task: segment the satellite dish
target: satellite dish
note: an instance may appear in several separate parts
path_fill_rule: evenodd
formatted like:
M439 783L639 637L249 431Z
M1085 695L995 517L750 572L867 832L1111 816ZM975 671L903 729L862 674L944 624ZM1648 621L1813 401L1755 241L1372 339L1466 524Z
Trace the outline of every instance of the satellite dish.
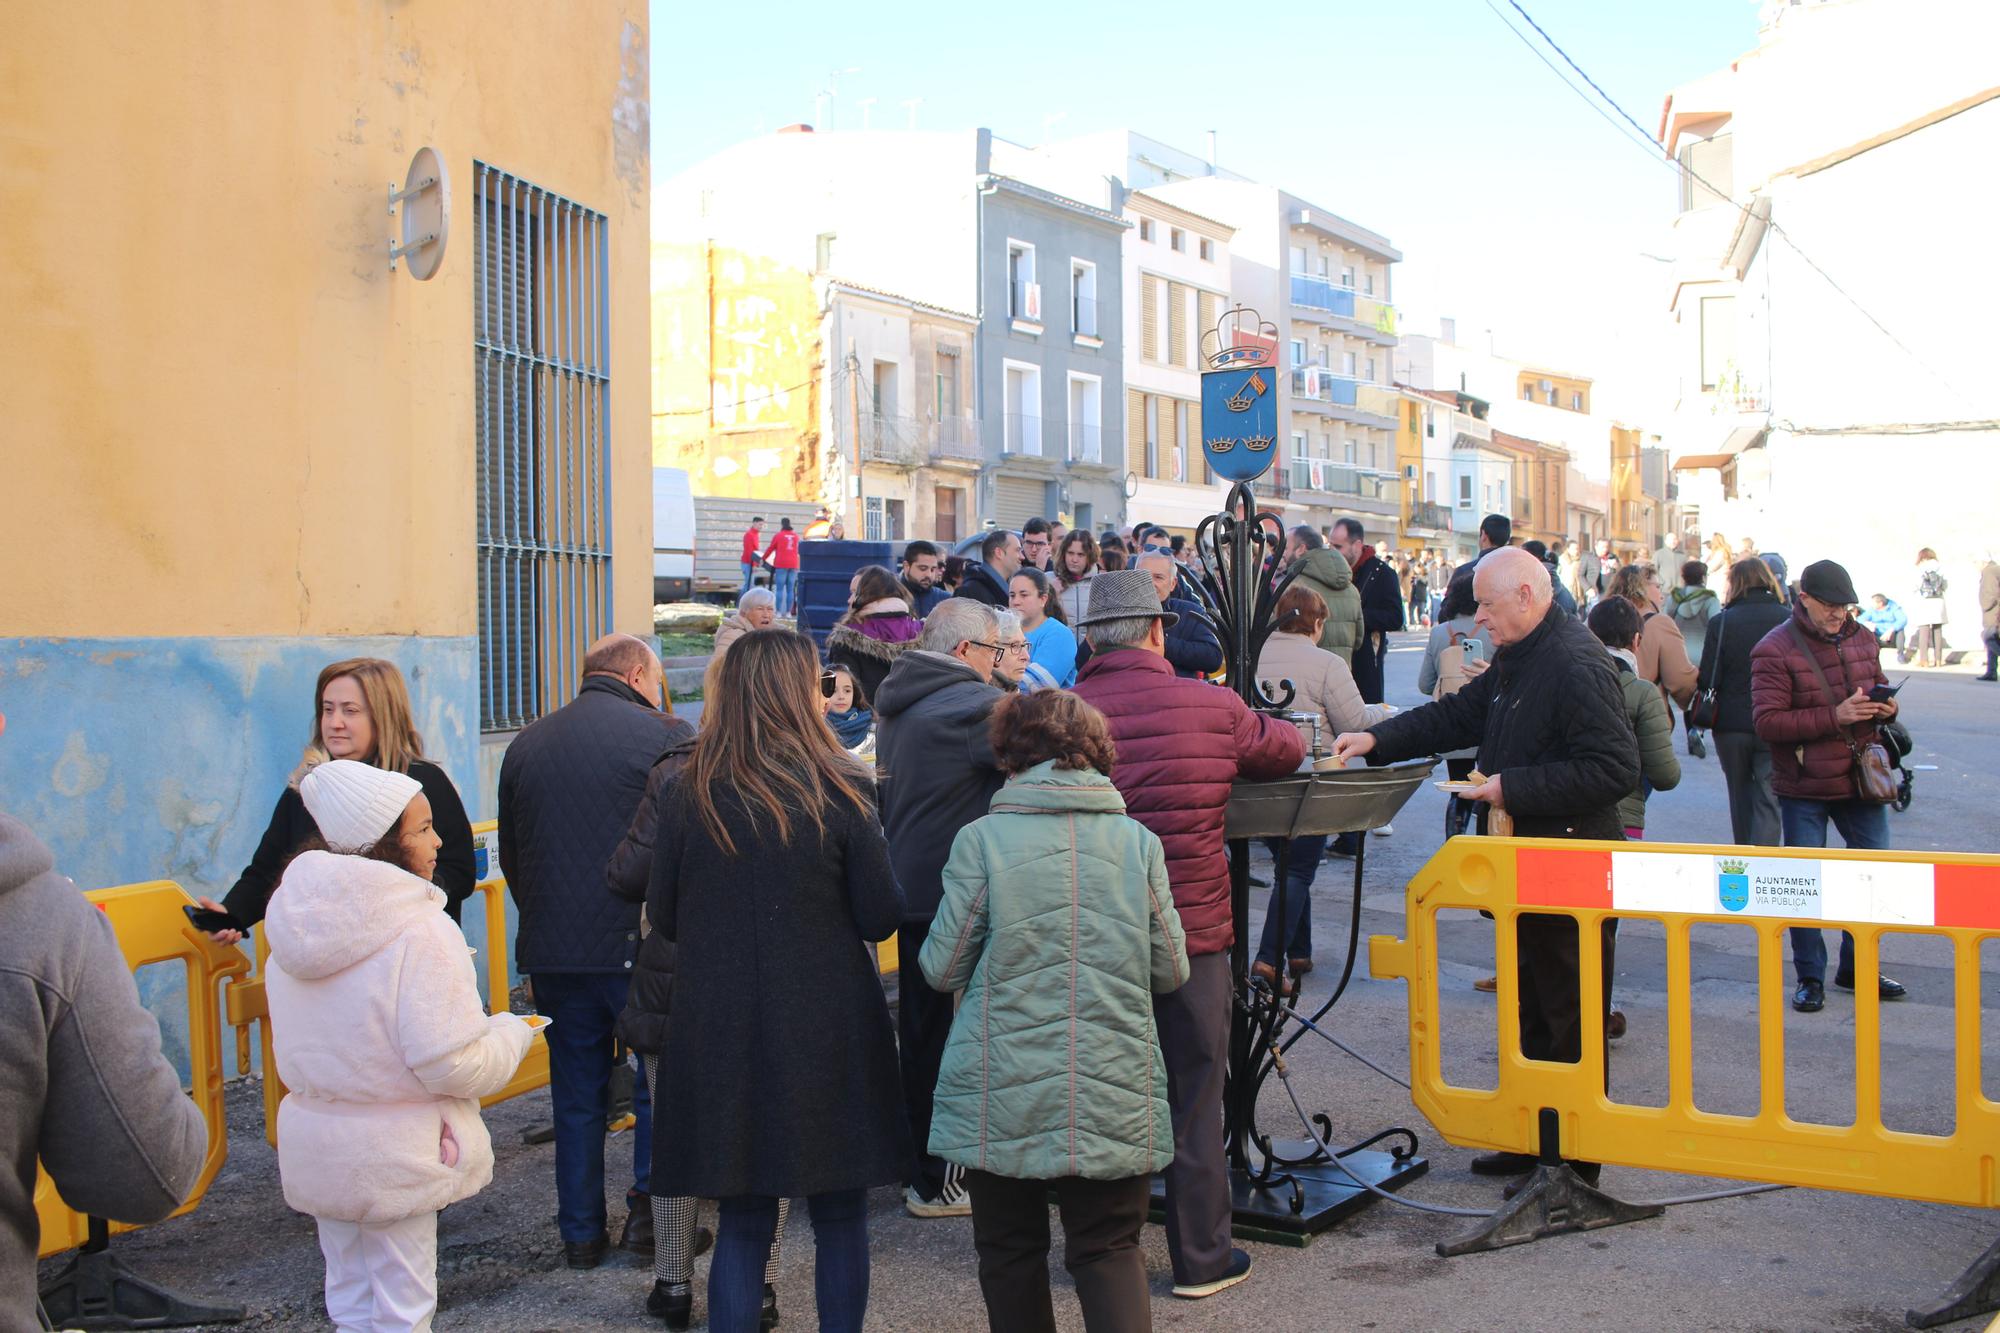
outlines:
M413 155L402 190L391 184L388 193L389 212L394 216L398 202L402 204L399 240L390 241L389 266L393 273L399 259L407 259L411 277L424 281L436 275L445 254L449 225L449 198L448 179L444 163L434 149L425 145Z

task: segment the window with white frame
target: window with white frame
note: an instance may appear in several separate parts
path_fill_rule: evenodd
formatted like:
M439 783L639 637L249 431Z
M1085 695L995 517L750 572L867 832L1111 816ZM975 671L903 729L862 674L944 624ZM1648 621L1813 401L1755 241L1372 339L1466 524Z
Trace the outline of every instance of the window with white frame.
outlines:
M831 231L818 234L815 243L815 263L816 271L824 273L834 269L837 259L837 234Z
M1372 297L1375 293L1375 280L1374 276L1372 272L1364 274L1364 294Z
M1303 246L1289 246L1291 273L1299 275L1309 275L1307 251Z
M1036 280L1035 248L1032 244L1009 239L1007 255L1007 274L1009 286L1008 308L1011 319L1040 323L1041 317L1040 287Z
M1357 354L1351 351L1342 353L1342 373L1351 379L1357 375Z
M1010 361L1005 363L1004 411L1005 427L1003 446L1006 452L1034 456L1042 455L1041 388L1041 368L1034 365Z
M1138 236L1141 241L1151 243L1154 238L1154 225L1152 219L1141 217L1138 223Z
M1185 232L1179 228L1171 228L1170 233L1170 247L1177 252L1185 252Z
M1350 289L1355 286L1355 270L1350 266L1344 266L1341 270L1341 285Z
M1301 339L1292 339L1290 343L1292 363L1293 367L1306 365L1306 342Z
M1365 360L1365 378L1368 382L1372 383L1376 381L1376 358L1370 357Z
M1457 507L1461 509L1472 509L1472 502L1473 480L1470 473L1461 473L1458 478L1458 490Z
M1097 294L1097 267L1094 263L1073 258L1071 280L1072 331L1076 336L1099 337Z
M1583 411L1583 401L1581 391L1572 391L1570 404L1571 410L1579 411Z
M1206 262L1214 262L1214 242L1208 238L1201 238L1199 244L1199 258Z
M865 540L896 543L906 540L905 513L905 500L868 495L864 500L864 522Z
M481 731L506 731L525 726L573 698L586 647L611 628L612 602L608 221L606 217L486 163L475 161L471 200L475 390L475 535Z

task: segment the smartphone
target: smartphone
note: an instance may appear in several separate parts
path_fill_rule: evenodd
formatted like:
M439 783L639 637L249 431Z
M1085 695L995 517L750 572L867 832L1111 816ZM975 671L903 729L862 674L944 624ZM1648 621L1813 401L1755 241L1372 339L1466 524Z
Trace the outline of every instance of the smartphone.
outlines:
M1903 681L1893 686L1884 683L1878 684L1871 688L1867 696L1870 701L1878 703L1886 702L1892 700L1909 678L1907 677Z
M1461 643L1464 662L1484 661L1486 644L1482 641L1468 638Z
M194 927L205 933L213 933L225 930L246 932L251 928L226 911L217 911L189 903L181 908Z

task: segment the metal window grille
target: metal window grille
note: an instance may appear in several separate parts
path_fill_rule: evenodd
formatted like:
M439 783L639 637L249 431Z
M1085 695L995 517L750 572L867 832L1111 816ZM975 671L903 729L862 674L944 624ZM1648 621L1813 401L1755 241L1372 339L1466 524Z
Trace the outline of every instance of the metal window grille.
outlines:
M610 627L612 598L609 469L608 226L606 217L485 163L474 162L474 206L477 546L481 730L517 729L559 706L574 694L587 646Z

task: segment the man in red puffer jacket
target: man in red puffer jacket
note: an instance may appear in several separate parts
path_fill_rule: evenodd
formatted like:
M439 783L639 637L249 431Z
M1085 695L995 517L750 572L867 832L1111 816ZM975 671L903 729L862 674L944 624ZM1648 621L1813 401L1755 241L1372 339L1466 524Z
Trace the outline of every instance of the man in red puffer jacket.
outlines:
M1825 847L1830 820L1849 848L1881 849L1890 846L1886 805L1856 799L1856 750L1877 741L1877 724L1897 715L1896 701L1874 702L1868 698L1871 687L1886 683L1874 634L1850 616L1858 595L1845 569L1833 561L1818 561L1802 571L1792 618L1771 630L1753 649L1751 658L1753 722L1757 735L1771 747L1773 787L1778 798L1785 846ZM1791 930L1797 986L1792 1007L1803 1013L1823 1008L1826 958L1824 935L1818 928L1796 927ZM1853 938L1844 931L1834 985L1848 990L1855 986ZM1884 975L1875 979L1882 1000L1903 999L1907 989Z
M1222 1100L1232 999L1228 952L1234 941L1229 871L1224 849L1224 813L1235 778L1274 778L1296 771L1305 754L1295 726L1253 712L1232 692L1199 680L1178 677L1164 656L1165 632L1178 618L1164 609L1145 570L1101 572L1093 582L1089 611L1080 621L1094 650L1073 691L1105 714L1117 750L1113 779L1131 814L1163 842L1174 902L1186 934L1191 977L1178 991L1155 998L1156 1020L1167 1072L1176 1159L1165 1173L1167 1234L1177 1296L1197 1300L1233 1286L1248 1276L1250 1256L1230 1245L1231 1202L1224 1151Z

